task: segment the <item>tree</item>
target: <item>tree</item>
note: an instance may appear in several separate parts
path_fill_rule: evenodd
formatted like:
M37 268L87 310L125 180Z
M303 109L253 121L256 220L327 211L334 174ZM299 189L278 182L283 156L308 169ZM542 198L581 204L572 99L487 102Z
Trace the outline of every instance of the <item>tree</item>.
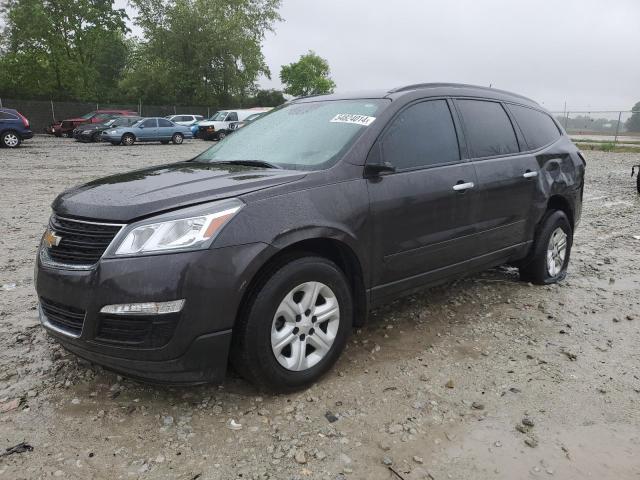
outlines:
M284 92L297 97L310 95L332 93L336 85L330 77L330 68L327 60L319 56L310 50L307 54L301 56L298 61L281 67L280 78L285 87Z
M637 102L632 109L633 113L632 114L625 124L627 131L632 132L640 132L640 102Z
M202 104L230 106L235 100L254 93L257 89L256 79L263 74L269 78L270 74L261 50L261 43L267 31L271 31L274 23L280 19L278 12L281 0L130 0L139 12L135 22L142 28L144 39L136 44L121 85L124 92L145 102L168 101L180 104Z
M1 6L6 18L6 25L2 33L2 46L0 61L0 94L20 97L71 98L87 100L104 100L114 94L118 80L128 54L125 40L127 15L123 9L114 9L113 0L4 0Z

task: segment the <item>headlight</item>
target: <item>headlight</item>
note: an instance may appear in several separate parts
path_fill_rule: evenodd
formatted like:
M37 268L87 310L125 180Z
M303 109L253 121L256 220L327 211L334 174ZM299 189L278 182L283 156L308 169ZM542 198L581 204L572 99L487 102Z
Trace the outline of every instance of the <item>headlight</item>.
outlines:
M123 240L119 242L114 256L135 255L175 251L194 250L208 248L221 230L240 210L245 204L237 199L230 199L211 203L205 206L199 206L186 209L149 220L142 224L133 224L125 232Z
M89 134L93 131L89 130L83 130L82 133L85 134Z
M106 133L112 135L117 134L117 130L111 130Z

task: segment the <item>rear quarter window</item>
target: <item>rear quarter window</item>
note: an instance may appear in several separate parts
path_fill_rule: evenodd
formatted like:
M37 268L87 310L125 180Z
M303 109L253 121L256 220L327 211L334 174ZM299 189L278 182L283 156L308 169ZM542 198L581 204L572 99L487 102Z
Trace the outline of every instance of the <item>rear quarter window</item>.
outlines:
M480 100L464 100L455 101L463 118L464 128L472 157L477 158L505 155L519 152L519 147L512 123L502 105L496 102Z
M550 116L545 113L523 106L509 104L508 106L523 134L529 150L535 150L555 142L561 135L557 126Z

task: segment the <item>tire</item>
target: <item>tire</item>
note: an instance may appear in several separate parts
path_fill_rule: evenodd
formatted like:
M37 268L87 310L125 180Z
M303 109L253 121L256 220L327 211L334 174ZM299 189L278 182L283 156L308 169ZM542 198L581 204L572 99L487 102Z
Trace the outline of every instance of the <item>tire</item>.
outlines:
M184 140L184 135L183 135L180 133L175 133L172 138L172 142L176 145L182 144Z
M71 132L67 132L63 134L64 137L69 138L73 138L73 133Z
M15 132L11 130L2 133L0 137L0 146L8 148L17 148L21 143L21 137Z
M640 194L640 169L637 175L636 180L637 193Z
M127 133L123 135L121 139L121 143L125 146L132 146L135 142L135 137L133 134Z
M101 133L102 132L96 132L91 135L91 140L89 141L96 143L100 141Z
M291 392L305 387L316 381L331 368L344 348L351 330L353 321L353 298L346 276L334 263L322 257L310 256L301 256L287 259L261 276L246 302L234 331L231 354L231 361L236 370L246 379L259 387L276 392ZM284 306L286 299L300 314L294 315L295 311ZM308 304L315 293L317 300L313 306ZM314 313L327 316L324 321L320 321ZM277 315L281 308L282 315ZM273 343L280 343L281 347Z
M227 135L225 131L221 131L217 133L216 138L218 141L223 140L226 136Z
M555 210L547 213L541 222L534 240L533 255L530 261L520 267L520 276L522 280L529 281L535 284L543 285L556 283L564 279L569 262L573 238L573 230L565 213L559 210Z

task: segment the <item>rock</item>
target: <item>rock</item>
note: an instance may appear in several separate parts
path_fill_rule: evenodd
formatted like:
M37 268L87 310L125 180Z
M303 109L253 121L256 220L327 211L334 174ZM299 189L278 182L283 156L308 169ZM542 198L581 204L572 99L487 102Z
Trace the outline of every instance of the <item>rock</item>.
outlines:
M242 429L242 425L234 420L235 419L229 419L229 420L226 425L230 430L232 430L236 431Z
M525 437L524 443L528 446L532 448L534 448L538 446L538 440L534 437L527 437L526 439Z
M527 431L528 431L526 427L520 424L516 424L515 428L518 432L523 433L527 433Z
M328 423L333 423L337 421L338 421L339 418L331 412L329 411L328 410L325 414L325 418L330 422Z
M453 389L454 387L454 383L452 379L451 379L447 381L445 385L446 388Z
M392 424L387 427L388 433L392 434L399 433L403 431L403 429L402 425L398 424Z
M73 405L77 405L81 403L80 399L78 398L73 398L71 402Z
M635 318L635 316L631 314L627 315L626 316L626 320L631 321L633 321Z
M22 402L22 398L15 398L15 399L8 401L5 402L0 404L0 412L3 413L18 409Z
M304 450L297 450L294 456L294 460L299 464L306 464L307 462L306 456Z
M345 465L349 465L352 463L352 459L347 455L343 453L342 452L339 456L340 462Z
M169 426L173 424L174 422L174 418L171 416L166 416L164 417L163 418L163 423L165 426Z
M379 447L384 451L389 451L391 448L391 444L385 441L381 441L379 444Z
M421 457L417 456L413 456L413 461L419 464L423 464L424 463L424 459Z
M159 455L155 458L155 462L158 463L163 463L165 461L165 457L163 455Z
M325 459L328 456L322 451L316 451L314 455L314 456L316 459L321 461Z
M485 407L484 404L477 402L474 401L471 406L473 409L480 410L484 410Z
M391 466L393 465L393 461L390 457L384 456L382 460L382 463L387 466Z
M535 424L534 422L531 418L527 417L524 417L521 422L522 422L522 424L528 427L532 427L536 425Z

